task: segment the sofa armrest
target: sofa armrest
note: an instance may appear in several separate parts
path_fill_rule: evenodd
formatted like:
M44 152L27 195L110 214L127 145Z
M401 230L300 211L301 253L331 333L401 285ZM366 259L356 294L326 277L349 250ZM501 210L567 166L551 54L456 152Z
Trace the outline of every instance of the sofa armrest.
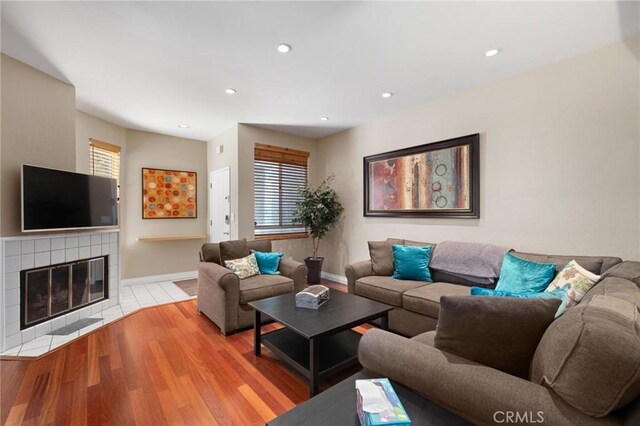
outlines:
M198 266L198 286L197 309L204 314L220 327L221 331L225 334L238 328L238 313L240 280L237 275L226 268L212 262L200 262Z
M529 422L558 425L571 424L617 424L618 420L611 416L598 419L583 414L567 404L552 391L544 387L500 371L442 351L434 347L397 335L381 330L374 329L367 332L361 339L358 350L359 360L363 367L382 377L387 377L411 388L437 404L476 424L488 424L505 423L507 412L519 413L520 416L530 416Z
M602 278L611 277L616 277L626 279L640 285L640 262L636 261L624 261L612 267L602 274Z
M365 260L346 265L345 268L345 274L347 278L348 292L354 294L355 287L355 281L363 277L373 275L371 260Z
M305 264L300 262L289 259L283 259L280 261L279 270L282 275L288 277L294 281L294 293L301 291L306 287L306 283L308 270Z
M237 293L239 296L239 278L234 272L222 266L212 262L200 262L198 269L198 278L212 285L218 286L223 290L231 294Z

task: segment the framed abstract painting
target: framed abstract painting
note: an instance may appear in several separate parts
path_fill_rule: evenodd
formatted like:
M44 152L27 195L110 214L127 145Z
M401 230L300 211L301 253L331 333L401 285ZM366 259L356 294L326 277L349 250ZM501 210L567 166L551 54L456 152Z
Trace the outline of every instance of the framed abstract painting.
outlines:
M365 157L363 166L364 174L364 216L397 217L451 218L479 218L480 213L479 184L479 133L466 136Z
M164 219L197 218L197 172L144 168L142 168L142 190L143 194L142 219Z

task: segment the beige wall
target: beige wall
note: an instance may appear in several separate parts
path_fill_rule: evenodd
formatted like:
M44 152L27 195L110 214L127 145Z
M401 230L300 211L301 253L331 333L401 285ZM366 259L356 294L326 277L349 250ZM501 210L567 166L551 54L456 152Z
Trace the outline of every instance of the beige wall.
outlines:
M89 173L89 140L92 138L118 146L122 149L121 156L122 169L124 169L124 161L126 158L126 129L88 114L81 111L76 111L76 171L82 173Z
M166 241L154 242L137 242L137 236L165 236L206 234L207 210L207 146L205 142L139 131L126 130L126 146L127 150L126 163L123 173L125 177L127 200L124 213L126 233L123 237L122 272L123 278L130 278L190 271L197 270L198 252L204 240ZM198 180L197 191L198 210L196 219L142 219L141 182L141 169L144 167L191 171L196 171Z
M316 157L317 143L310 139L286 134L245 124L238 124L238 153L239 165L238 188L239 200L238 213L240 238L254 239L254 224L255 220L254 209L254 146L258 143L306 151L310 153L309 162L309 180L312 185L318 180L317 174ZM274 241L273 246L274 251L282 251L288 256L300 261L311 254L311 244L309 239L290 239Z
M320 250L325 257L325 271L344 275L344 264L368 258L367 241L395 237L434 242L449 240L488 242L534 252L594 255L613 255L632 260L640 260L640 176L639 172L640 110L639 59L631 52L638 51L638 37L629 40L564 60L524 74L371 122L319 141L318 160L322 175L335 172L335 186L345 207L344 218L337 232L332 232ZM481 218L477 220L373 218L363 217L362 157L472 133L481 133Z
M1 100L0 171L2 186L0 236L19 235L21 230L20 207L20 184L21 164L25 163L33 165L74 171L76 166L75 145L75 88L10 57L1 54Z
M254 239L254 147L256 143L266 144L288 148L303 150L310 152L310 159L309 170L311 183L318 180L314 173L318 169L315 165L317 143L313 140L261 128L245 124L239 124L230 128L207 143L209 172L225 167L230 167L231 195L231 202L230 211L233 218L231 222L231 239L245 238L249 240ZM287 257L291 257L300 261L310 254L311 244L307 238L273 241L273 249L285 252ZM216 154L216 148L222 144L224 148L222 154Z
M76 111L76 170L81 173L89 173L89 139L95 139L121 147L120 164L121 169L120 178L120 197L118 213L118 217L120 233L120 252L125 258L126 254L124 243L126 239L126 221L124 216L129 198L126 189L126 174L125 172L127 159L126 142L126 129L111 123L88 114L81 111Z
M215 171L229 166L230 178L230 234L229 239L239 239L239 223L237 219L239 206L238 199L238 126L234 125L219 135L207 142L207 162L208 172ZM222 153L216 153L217 147L221 147ZM209 231L207 226L207 232Z

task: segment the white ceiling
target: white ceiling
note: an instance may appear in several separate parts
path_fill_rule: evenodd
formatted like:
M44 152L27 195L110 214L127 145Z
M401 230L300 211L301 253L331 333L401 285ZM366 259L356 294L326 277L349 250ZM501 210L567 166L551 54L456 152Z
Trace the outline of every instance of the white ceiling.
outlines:
M125 127L205 140L209 140L236 122L251 123L316 139L359 124L620 40L640 30L639 2L162 2L1 2L2 52L75 85L78 109ZM292 45L294 50L286 55L276 53L275 46L282 42ZM487 59L482 53L497 46L503 50L500 55ZM380 94L386 90L396 93L391 99L382 99ZM223 93L228 86L239 90L233 97ZM188 130L176 127L180 122L192 125ZM322 116L331 117L327 122L319 121Z

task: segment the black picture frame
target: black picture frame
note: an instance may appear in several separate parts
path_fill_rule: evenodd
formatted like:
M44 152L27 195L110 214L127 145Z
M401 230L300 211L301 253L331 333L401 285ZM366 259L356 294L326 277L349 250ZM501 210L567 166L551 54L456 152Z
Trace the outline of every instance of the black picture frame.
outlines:
M479 133L369 156L363 158L364 193L363 207L364 217L460 218L475 219L480 218L480 180L479 143L480 135Z

